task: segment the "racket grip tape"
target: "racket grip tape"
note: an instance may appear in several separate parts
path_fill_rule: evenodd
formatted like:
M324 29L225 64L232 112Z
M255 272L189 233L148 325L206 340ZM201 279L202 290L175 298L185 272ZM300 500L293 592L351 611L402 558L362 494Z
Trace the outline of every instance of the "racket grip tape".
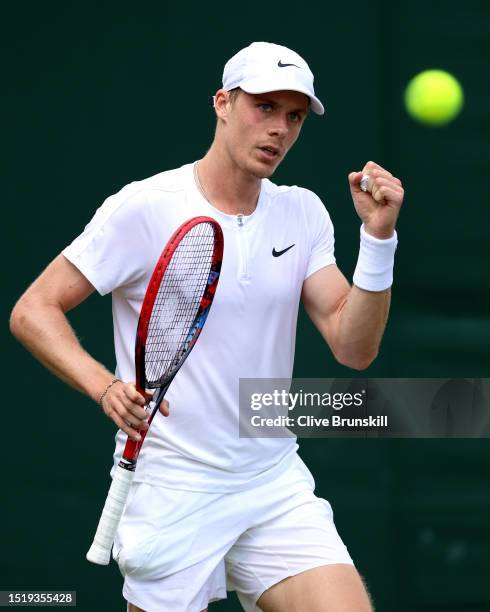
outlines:
M110 559L112 546L117 528L119 523L128 497L130 487L134 476L134 472L117 466L108 494L99 522L93 542L86 556L87 560L93 563L101 565L108 565Z

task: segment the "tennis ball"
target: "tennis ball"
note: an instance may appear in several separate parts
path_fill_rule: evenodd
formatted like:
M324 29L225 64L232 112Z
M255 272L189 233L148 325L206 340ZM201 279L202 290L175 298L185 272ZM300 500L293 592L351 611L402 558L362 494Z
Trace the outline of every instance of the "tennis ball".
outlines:
M413 77L407 85L404 95L405 106L409 114L418 121L426 125L435 126L445 125L454 119L459 113L463 105L464 97L462 87L455 77L443 70L426 70Z

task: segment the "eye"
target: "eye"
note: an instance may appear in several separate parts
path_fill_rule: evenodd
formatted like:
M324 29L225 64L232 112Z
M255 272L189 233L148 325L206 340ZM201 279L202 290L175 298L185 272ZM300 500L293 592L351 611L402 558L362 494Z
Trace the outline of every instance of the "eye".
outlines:
M289 120L296 123L301 121L301 115L297 112L291 112L288 114Z
M272 105L269 103L261 103L257 105L262 111L267 113L271 111L272 109Z

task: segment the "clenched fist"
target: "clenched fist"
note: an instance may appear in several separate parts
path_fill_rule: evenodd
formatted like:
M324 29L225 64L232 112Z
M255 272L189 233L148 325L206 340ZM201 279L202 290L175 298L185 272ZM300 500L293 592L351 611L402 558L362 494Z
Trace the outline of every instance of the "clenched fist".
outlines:
M348 177L351 192L355 208L364 225L365 231L377 238L382 239L390 238L393 234L404 196L404 192L401 181L375 162L369 161L360 172L351 172ZM366 192L361 189L360 184L363 175L368 177L368 184Z

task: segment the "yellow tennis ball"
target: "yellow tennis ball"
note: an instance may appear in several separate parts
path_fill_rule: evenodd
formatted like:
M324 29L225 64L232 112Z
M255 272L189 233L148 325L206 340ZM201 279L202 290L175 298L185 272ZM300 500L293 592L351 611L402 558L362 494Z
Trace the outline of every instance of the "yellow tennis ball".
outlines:
M464 98L462 87L456 78L448 72L441 70L426 70L413 77L407 85L404 95L405 105L408 112L414 119L427 125L436 126L445 125L454 119L462 109Z

